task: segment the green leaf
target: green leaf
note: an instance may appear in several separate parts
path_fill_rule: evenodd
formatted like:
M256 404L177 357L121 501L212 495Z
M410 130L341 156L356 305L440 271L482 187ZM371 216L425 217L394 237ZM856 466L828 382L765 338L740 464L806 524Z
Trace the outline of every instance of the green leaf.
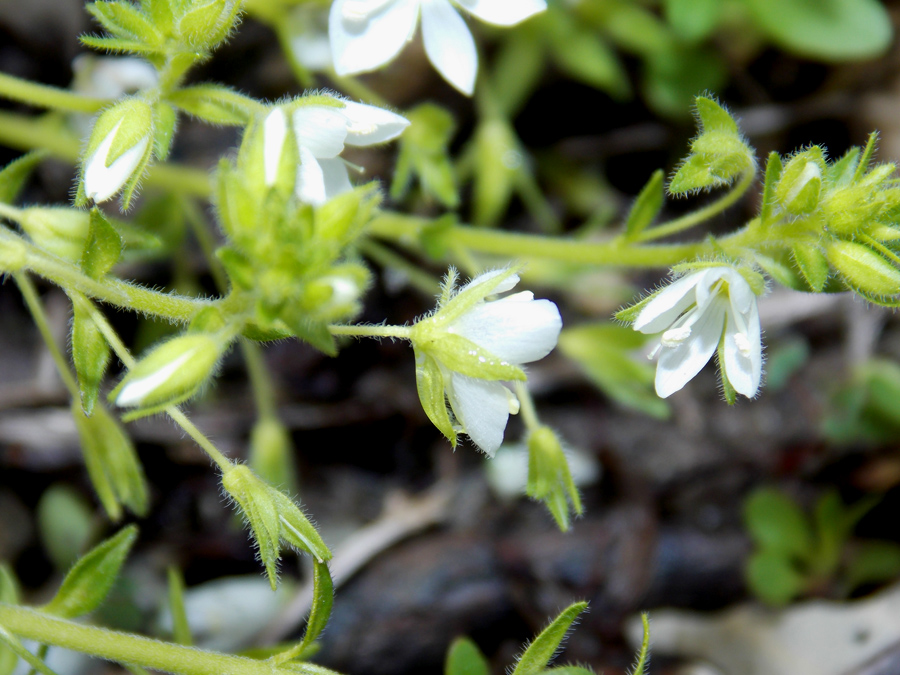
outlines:
M470 638L461 637L454 640L447 653L444 668L444 675L490 675L490 670L488 662L478 647Z
M81 35L78 40L85 46L90 47L100 51L123 52L141 55L148 57L164 54L164 49L157 47L151 47L139 41L125 39L105 37L98 37L87 35Z
M728 80L728 69L720 53L706 46L690 46L675 44L667 48L653 53L648 57L643 85L643 93L648 102L658 113L674 118L686 117L697 91L720 90Z
M175 25L175 16L173 13L172 0L141 0L141 7L143 11L152 21L155 26L164 34L171 35Z
M123 245L122 238L100 209L95 206L90 213L90 228L88 237L81 260L81 267L85 274L93 279L99 279L107 274L118 261L121 256Z
M783 167L781 159L777 152L771 151L767 160L763 192L761 200L760 220L762 224L767 224L771 217L775 198L775 187L781 175Z
M53 484L44 491L38 503L36 513L41 542L48 555L58 570L64 570L71 566L86 548L91 538L93 511L85 498L80 493L69 487L62 484Z
M809 287L816 292L822 292L830 272L830 266L824 252L816 245L801 243L797 243L792 248L793 259Z
M758 27L780 46L799 55L827 61L842 61L867 59L881 55L887 50L893 38L890 17L882 3L875 0L744 0Z
M338 352L337 345L333 336L328 329L328 325L324 322L316 320L295 311L282 312L280 317L298 339L307 343L329 356L334 357Z
M533 26L545 16L555 11L555 5L550 5L544 14L510 31L504 31L502 42L498 46L491 63L491 91L503 115L511 120L523 106L535 89L544 71L546 60L546 51L540 26Z
M752 538L761 548L786 556L796 556L801 559L807 559L813 551L813 536L809 522L805 514L793 500L780 491L773 488L759 488L752 491L745 501L743 510L744 522Z
M536 637L519 659L515 669L512 675L537 675L545 669L559 648L569 629L578 616L586 610L589 605L585 602L577 602L567 608Z
M182 88L172 93L168 98L169 102L191 115L213 124L217 124L233 126L243 126L248 124L255 111L260 110L260 104L253 99L222 85L210 84L204 84Z
M66 576L59 590L53 600L43 608L45 612L69 619L78 617L91 612L101 604L112 587L127 556L138 534L137 526L130 525L111 538L103 542L78 560Z
M696 42L705 39L713 30L721 17L724 4L721 0L664 0L665 16L676 33L683 39L689 42Z
M183 577L179 569L174 566L169 566L167 571L169 608L172 616L173 628L173 640L178 644L189 646L193 644L192 637L187 617L184 600L185 586Z
M491 225L496 223L506 211L512 196L516 175L526 160L514 131L506 120L495 118L490 118L481 122L475 130L470 159L474 162L473 220L480 225Z
M630 95L630 86L627 74L614 49L594 31L585 26L567 10L551 5L545 15L541 17L542 28L549 37L550 54L559 68L574 79L606 92L616 99L624 99Z
M863 585L888 582L896 578L900 572L900 547L897 543L885 541L868 541L858 543L845 574L846 582L850 590Z
M660 169L655 171L637 197L627 217L623 236L626 241L633 240L654 221L661 211L664 201L664 171Z
M6 563L0 562L0 603L5 603L11 605L15 605L19 602L17 581L12 570ZM0 644L0 675L11 675L15 669L18 659L17 654L8 645Z
M400 139L400 150L391 189L391 199L398 200L403 197L412 179L413 173L417 174L424 193L435 198L447 208L458 207L459 200L457 184L449 153L449 145L455 130L454 118L447 110L431 103L426 103L406 112L410 124Z
M795 597L803 592L806 585L806 580L796 569L788 558L781 553L773 550L763 550L753 554L748 562L746 570L747 581L751 591L759 598L766 603L777 606L786 604Z
M280 535L286 542L299 551L307 552L314 557L318 563L322 563L330 559L332 554L313 525L302 513L296 504L287 495L273 487L268 486L271 493L271 498L278 508L280 527Z
M220 22L226 9L226 0L212 0L202 5L196 2L194 8L182 15L178 25L179 35L184 42L191 45L202 45L208 47L215 43Z
M439 366L435 360L414 347L416 367L416 378L417 390L420 402L427 417L450 442L455 448L457 441L457 434L450 419L445 398L443 376Z
M0 172L0 202L13 205L25 183L39 163L46 159L49 153L44 150L30 152L9 163Z

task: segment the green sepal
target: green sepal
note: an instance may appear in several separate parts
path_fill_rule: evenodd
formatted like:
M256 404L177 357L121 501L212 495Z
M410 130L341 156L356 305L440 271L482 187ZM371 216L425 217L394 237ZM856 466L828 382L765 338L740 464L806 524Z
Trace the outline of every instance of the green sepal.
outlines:
M122 518L122 504L137 515L144 516L148 508L148 494L143 470L132 441L116 419L101 405L95 407L91 416L86 416L78 402L72 402L72 415L79 434L84 461L95 490L110 519L116 521Z
M90 229L90 215L83 210L60 206L50 207L36 206L20 209L18 220L21 228L36 245L48 252L70 262L78 262L83 255Z
M429 419L437 428L451 443L455 449L457 442L457 434L451 421L445 399L445 389L442 372L437 362L414 346L416 369L416 382L419 399L423 409Z
M332 554L313 525L302 513L298 507L287 495L273 487L269 486L271 497L278 509L280 518L280 536L296 550L306 552L313 556L320 564L332 558Z
M37 150L28 153L7 164L0 172L0 202L8 204L14 203L27 180L35 169L50 153L45 150Z
M153 145L154 149L153 154L157 161L164 161L168 158L174 138L177 121L177 113L174 107L166 102L158 102L154 108L154 131Z
M521 271L521 266L513 266L499 273L483 279L477 284L464 285L447 301L441 303L436 313L428 319L419 322L413 330L421 326L446 325L465 313L492 293L496 287L511 276Z
M227 494L237 502L250 529L256 545L259 558L265 568L272 590L277 589L277 566L280 553L280 532L281 528L277 506L271 496L271 488L253 474L245 465L234 465L224 472L222 478L222 485Z
M85 415L90 416L99 395L99 389L110 359L110 348L106 340L93 318L89 301L77 292L72 292L73 316L71 334L71 349L81 395L81 405Z
M328 329L328 324L296 311L287 310L280 313L280 318L298 339L311 345L331 357L337 356L338 351L337 344L334 337Z
M633 323L647 304L653 299L658 291L649 294L637 302L633 304L616 311L614 318L618 321L625 323Z
M796 243L791 250L794 261L810 288L816 292L821 292L825 286L830 272L830 265L825 255L817 244Z
M782 162L780 156L777 152L771 151L767 160L763 191L761 199L760 221L763 225L767 224L771 217L775 198L775 188L781 175L783 168Z
M139 531L134 524L124 528L112 538L106 540L87 553L75 563L64 579L60 588L54 598L42 608L43 612L67 619L79 617L91 612L101 604L111 589L129 552L137 537Z
M833 162L828 166L826 174L828 182L832 187L842 187L852 182L859 164L861 151L859 147L854 146L847 151L839 160Z
M454 640L447 653L444 666L444 675L490 675L490 668L487 660L478 647L470 638L461 637Z
M193 641L185 607L185 585L182 573L177 567L170 565L167 570L168 592L168 600L169 608L172 618L172 635L175 643L186 646L191 646Z
M865 245L853 241L837 240L827 245L825 254L830 264L846 281L854 289L872 296L891 297L900 293L900 271L881 255Z
M165 50L161 47L150 47L139 41L125 39L106 37L99 37L87 35L79 36L79 41L85 46L101 51L122 52L141 55L148 57L163 55Z
M788 212L793 215L807 215L813 212L819 204L820 195L822 188L822 180L826 170L826 164L824 154L821 148L816 145L806 150L796 154L788 160L775 187L775 197L778 203Z
M450 370L473 378L489 380L525 381L527 378L523 370L517 366L506 363L468 339L456 334L443 332L438 339L418 345L420 349L425 350L438 361Z
M122 254L123 246L122 238L103 213L98 207L94 206L90 212L90 227L88 236L81 259L81 267L83 272L92 279L99 279L106 275L119 260Z
M723 397L727 404L731 406L735 405L737 398L737 393L729 379L725 368L724 341L720 340L717 350L717 358L718 368Z
M231 282L232 286L248 291L253 289L255 285L255 273L252 265L245 255L230 247L222 247L216 250L215 254L222 264Z
M182 88L172 93L168 98L169 102L191 115L213 124L232 126L244 126L248 124L255 113L261 109L260 103L223 85L203 84Z
M582 516L583 508L579 493L572 477L568 462L557 434L550 427L542 426L532 431L528 437L529 467L526 491L529 497L543 502L553 517L561 531L567 531L570 526L570 511Z
M157 28L165 35L172 35L175 25L175 16L173 12L173 4L172 0L141 0L141 9L150 19Z
M230 29L232 25L225 25L227 7L229 3L224 0L211 0L205 4L196 6L182 15L178 23L178 31L180 39L187 45L209 49L222 40Z
M867 139L867 142L857 163L852 182L857 183L863 179L868 170L876 149L879 136L877 131L871 131Z
M659 214L664 204L664 174L663 170L656 170L637 197L627 217L623 237L627 241L633 240L654 221Z
M536 637L519 659L512 675L538 675L545 670L564 639L569 629L580 614L587 610L588 604L584 602L577 602L567 608Z
M129 2L99 0L86 6L86 10L107 30L115 36L137 40L144 44L156 47L161 46L163 37L154 25L153 21L135 6Z

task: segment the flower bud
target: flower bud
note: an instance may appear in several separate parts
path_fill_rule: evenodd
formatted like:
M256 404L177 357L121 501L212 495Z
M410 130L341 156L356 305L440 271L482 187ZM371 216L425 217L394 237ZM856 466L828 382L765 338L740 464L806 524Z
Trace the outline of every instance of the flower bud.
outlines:
M577 515L581 515L583 510L579 494L571 473L568 462L556 433L550 427L542 426L531 432L528 439L529 463L527 494L533 498L544 502L562 531L569 529L570 507Z
M807 215L811 213L818 207L825 165L823 153L820 148L814 147L793 157L785 166L775 190L775 197L786 211L794 215Z
M81 201L103 202L111 198L121 190L125 189L124 200L127 204L143 169L149 160L152 149L153 131L153 109L146 103L137 99L126 99L102 113L95 124L85 154L82 171Z
M833 268L837 270L853 289L874 296L894 296L900 293L900 271L875 251L860 243L843 240L838 240L829 244L826 249L826 257Z
M10 237L3 240L0 244L0 273L11 273L19 271L26 265L28 253L24 243L16 239Z
M196 394L212 376L222 352L222 346L213 336L202 334L190 334L174 338L155 348L132 368L109 396L118 406L157 410L180 403Z
M64 207L32 207L21 210L19 224L35 244L47 251L70 262L80 262L90 228L90 217L88 212Z
M250 438L250 450L248 462L251 468L270 484L282 486L291 493L296 492L295 467L293 457L293 448L290 435L287 428L275 417L269 416L260 419L253 427Z

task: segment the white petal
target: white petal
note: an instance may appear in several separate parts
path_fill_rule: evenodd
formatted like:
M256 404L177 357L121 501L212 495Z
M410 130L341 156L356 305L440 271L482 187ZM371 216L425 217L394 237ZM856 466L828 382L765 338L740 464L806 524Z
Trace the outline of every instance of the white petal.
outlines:
M284 111L280 108L275 108L265 119L263 128L264 148L264 166L265 184L270 187L275 183L287 133L287 121Z
M749 398L755 397L760 385L762 365L762 355L761 332L758 309L755 298L750 310L741 316L742 323L746 324L746 332L740 331L735 320L734 305L728 315L724 344L724 367L727 378L737 392Z
M348 101L341 111L347 120L347 134L346 143L358 146L364 146L386 142L399 136L410 123L406 118L379 107Z
M545 10L547 6L545 0L455 0L461 7L485 22L500 26L512 26L532 16Z
M678 391L702 369L715 351L722 336L727 300L723 298L715 298L691 327L691 335L675 347L663 347L658 363L655 382L656 392L660 397L665 398Z
M120 391L115 404L121 407L139 406L144 399L153 391L164 384L185 364L193 358L196 350L190 350L146 377L130 382Z
M511 391L498 382L477 379L451 372L447 392L450 404L457 419L463 427L464 431L478 447L491 458L502 443L509 415Z
M465 22L447 0L422 0L422 26L424 46L429 59L434 66L446 80L463 94L469 95L473 94L478 59L474 40ZM513 3L519 0L508 0Z
M501 269L491 270L480 274L458 289L460 293L490 280L497 276L508 272L508 268L499 268ZM511 274L492 289L491 293L497 294L505 292L510 290L518 284L520 277L516 274Z
M134 171L144 158L150 139L146 137L142 138L138 143L121 154L117 159L107 166L108 155L121 122L119 122L98 147L86 164L83 176L85 195L95 202L103 202L114 196L131 177Z
M369 16L360 18L345 10L345 5L351 5L356 0L334 0L329 15L329 34L335 69L340 76L373 70L389 62L397 55L412 36L417 22L420 0L395 0Z
M729 286L729 295L733 304L738 311L745 313L749 311L752 305L756 303L756 295L747 282L737 270L729 269L729 273L726 276Z
M327 197L324 173L318 161L306 147L300 147L299 151L300 159L295 190L297 197L303 202L317 206L326 203Z
M326 200L338 195L352 190L352 185L349 179L346 163L339 158L318 160L318 164L322 172L325 196Z
M659 291L643 308L634 322L633 328L646 334L658 333L666 329L689 307L695 302L695 288L702 278L702 274L694 273L680 278Z
M347 133L347 121L339 108L313 105L297 107L293 114L293 121L298 147L307 149L317 158L332 158L337 156L343 149Z
M562 321L557 306L549 300L534 300L531 292L523 292L494 301L479 304L453 322L448 329L470 340L507 363L518 364L539 360L548 354L556 345L562 325Z

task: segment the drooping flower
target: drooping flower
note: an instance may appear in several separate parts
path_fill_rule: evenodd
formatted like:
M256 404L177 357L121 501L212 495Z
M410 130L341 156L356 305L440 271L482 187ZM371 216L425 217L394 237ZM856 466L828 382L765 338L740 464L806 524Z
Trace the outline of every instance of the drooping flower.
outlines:
M341 101L342 106L334 106L310 104L297 106L293 111L292 120L300 162L296 184L296 194L299 199L314 205L321 205L332 197L352 189L346 163L339 156L345 145L367 146L390 141L398 136L410 123L403 117L385 109L349 101ZM277 166L277 160L266 158L266 167Z
M434 314L421 320L412 328L410 337L416 353L417 383L420 399L429 418L455 445L457 432L465 433L487 456L493 456L502 442L509 415L519 412L519 400L503 382L526 379L520 365L541 359L555 347L562 325L558 308L550 300L535 300L531 292L525 291L488 301L486 296L511 290L520 280L513 270L496 270L482 274L454 292L452 274L448 280L441 303ZM449 402L456 424L451 421L445 400Z
M738 269L724 265L698 269L687 274L656 293L641 309L634 320L633 328L645 334L662 333L655 382L657 395L665 398L678 391L700 371L714 353L719 350L722 373L736 392L750 398L756 395L760 384L762 365L761 333L756 293Z
M473 38L465 22L449 0L335 0L331 8L329 20L329 34L336 73L341 75L358 73L373 70L391 61L413 36L421 12L423 41L426 53L432 64L449 83L467 96L473 93L477 67L477 52ZM454 0L454 4L483 21L498 26L512 26L546 9L546 0Z

